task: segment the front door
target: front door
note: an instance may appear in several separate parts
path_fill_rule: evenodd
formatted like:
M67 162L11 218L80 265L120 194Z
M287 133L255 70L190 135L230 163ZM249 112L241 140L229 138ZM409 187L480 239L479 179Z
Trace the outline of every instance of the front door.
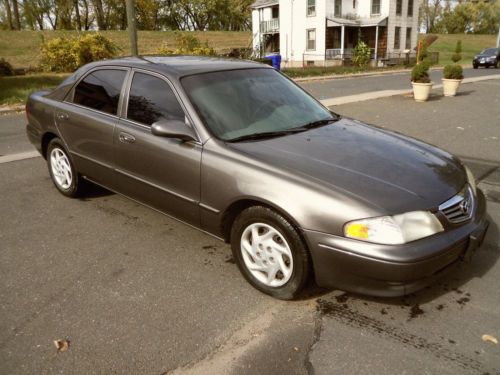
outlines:
M183 109L169 82L159 75L142 71L135 71L131 81L128 99L123 116L119 121L114 133L115 154L118 190L124 194L193 225L199 226L200 172L202 145L196 142L184 142L178 139L155 136L151 132L151 125L162 119L175 119L185 121L186 126L190 126Z
M117 113L120 96L127 71L127 69L101 69L92 71L79 82L65 101L58 103L55 113L55 121L62 138L67 146L78 171L98 183L114 189L114 173L113 168L114 160L113 139L114 129L118 121Z

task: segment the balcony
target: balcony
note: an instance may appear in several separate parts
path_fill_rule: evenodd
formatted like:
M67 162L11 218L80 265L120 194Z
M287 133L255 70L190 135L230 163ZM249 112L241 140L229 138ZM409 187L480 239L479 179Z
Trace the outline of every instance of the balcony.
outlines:
M266 21L261 21L260 24L260 33L279 33L279 20L280 19L277 18Z

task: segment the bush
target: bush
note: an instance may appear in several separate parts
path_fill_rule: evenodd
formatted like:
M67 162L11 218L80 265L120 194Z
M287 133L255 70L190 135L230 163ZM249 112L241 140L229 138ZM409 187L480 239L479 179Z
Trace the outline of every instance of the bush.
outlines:
M411 74L411 81L417 83L431 83L430 79L428 70L429 70L430 65L428 61L424 60L419 63L413 67Z
M462 49L461 44L461 40L458 40L456 45L455 52L452 56L451 58L454 63L456 63L461 60L461 55Z
M424 40L422 41L421 42L421 46L419 50L418 52L417 50L417 64L424 61L428 59L427 44L428 43Z
M443 73L443 77L446 79L455 79L459 80L463 79L463 71L462 66L461 66L457 64L449 64L444 67Z
M111 58L115 56L119 49L113 42L97 32L79 35L71 38L63 37L53 39L46 43L42 43L41 50L41 67L43 71L58 72L70 72L75 70L81 66L91 62Z
M14 70L12 66L8 61L3 58L0 58L0 77L7 76L14 76L15 74Z
M371 58L371 51L367 44L366 43L362 41L358 41L358 42L353 51L352 60L353 64L360 67L365 67L369 62Z
M163 55L185 55L208 56L213 56L217 54L214 49L208 45L208 41L202 44L198 38L192 34L176 32L175 39L178 47L174 50L171 49L166 45L161 46L157 51L158 54Z

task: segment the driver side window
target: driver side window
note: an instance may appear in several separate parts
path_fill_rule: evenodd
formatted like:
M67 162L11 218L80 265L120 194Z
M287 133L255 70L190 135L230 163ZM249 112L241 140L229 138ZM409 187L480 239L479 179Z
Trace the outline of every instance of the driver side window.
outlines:
M149 74L136 72L133 77L129 95L127 111L127 118L142 124L150 126L155 122L164 119L185 121L185 114L169 84L162 79Z

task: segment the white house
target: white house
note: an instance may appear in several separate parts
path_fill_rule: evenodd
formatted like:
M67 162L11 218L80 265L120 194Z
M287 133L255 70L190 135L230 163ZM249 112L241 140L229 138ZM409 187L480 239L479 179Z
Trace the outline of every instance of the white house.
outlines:
M261 54L276 52L282 55L282 65L289 66L320 65L321 66L338 64L351 56L352 51L358 40L358 33L361 33L360 38L368 44L372 51L372 59L377 60L385 60L403 54L414 48L417 42L418 24L419 0L256 0L252 6L253 48Z

